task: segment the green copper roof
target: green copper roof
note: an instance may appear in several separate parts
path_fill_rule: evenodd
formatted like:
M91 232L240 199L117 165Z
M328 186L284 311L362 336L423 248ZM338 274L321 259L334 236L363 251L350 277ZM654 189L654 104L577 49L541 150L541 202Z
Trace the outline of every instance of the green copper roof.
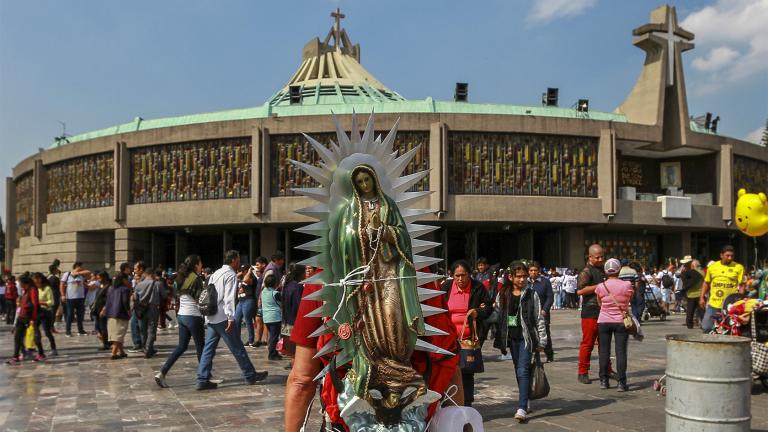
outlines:
M353 99L346 102L287 105L280 103L272 105L279 94L260 107L248 108L145 120L138 117L131 122L68 137L65 143L55 142L49 148L54 148L66 143L73 143L108 136L132 132L178 126L215 122L266 118L272 116L280 117L339 114L350 114L354 111L360 113L370 112L383 113L441 113L514 115L542 117L576 118L588 120L626 122L625 116L621 114L591 111L587 113L582 113L570 108L537 106L531 107L500 104L485 104L445 101L436 101L431 98L423 100L389 100L385 102L365 103L356 103Z

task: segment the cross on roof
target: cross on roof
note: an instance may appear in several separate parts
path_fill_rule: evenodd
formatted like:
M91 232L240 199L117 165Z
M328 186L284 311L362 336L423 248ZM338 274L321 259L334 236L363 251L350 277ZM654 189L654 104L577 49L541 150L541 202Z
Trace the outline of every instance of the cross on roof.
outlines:
M672 86L674 83L674 62L676 57L675 54L675 44L679 42L690 42L692 38L689 38L677 35L675 32L679 27L677 23L676 17L673 16L672 9L670 8L667 14L667 19L666 32L651 32L656 36L667 40L668 69L667 78L667 86Z
M652 23L641 26L632 32L636 36L651 35L657 43L664 43L666 40L667 61L668 65L666 80L666 85L670 86L674 85L674 81L675 63L677 58L676 51L677 44L683 43L681 51L689 50L694 46L691 42L694 38L693 34L679 27L675 11L673 7L666 7L666 16L663 22L656 21L652 14Z
M336 11L333 12L329 15L335 19L334 32L334 36L337 45L341 45L341 19L345 18L345 15L341 13L340 8L337 7Z

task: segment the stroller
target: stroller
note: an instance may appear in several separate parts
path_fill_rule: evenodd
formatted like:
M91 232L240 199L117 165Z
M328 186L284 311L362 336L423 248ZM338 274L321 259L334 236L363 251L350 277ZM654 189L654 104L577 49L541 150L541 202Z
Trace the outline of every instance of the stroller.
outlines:
M652 317L659 317L660 321L665 321L667 316L662 307L660 301L656 296L650 284L647 284L644 289L644 293L645 307L641 315L642 321L648 321Z
M754 299L746 299L743 295L735 294L724 299L724 308L721 316L711 333L746 337L752 339L752 359L753 379L759 380L764 388L768 389L768 302Z

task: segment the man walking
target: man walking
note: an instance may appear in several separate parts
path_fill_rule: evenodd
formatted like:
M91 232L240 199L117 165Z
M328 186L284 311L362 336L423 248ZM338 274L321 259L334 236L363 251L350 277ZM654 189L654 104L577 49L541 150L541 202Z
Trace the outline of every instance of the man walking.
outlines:
M742 294L745 292L745 283L744 268L741 264L734 262L735 252L733 246L727 245L722 248L720 255L720 261L714 263L708 266L706 274L699 299L699 305L701 309L705 309L704 315L701 322L703 332L706 333L710 332L714 326L715 319L721 312L724 300L730 295L738 292ZM706 297L709 293L709 301L707 302Z
M85 284L86 278L90 276L91 272L82 268L82 262L74 262L72 271L65 273L62 277L60 285L60 290L61 298L65 305L66 310L65 315L66 330L65 334L68 338L72 336L71 327L74 318L77 322L78 334L82 336L86 335L83 325L85 310Z
M554 300L554 294L552 285L549 279L541 276L541 268L538 262L534 261L529 267L529 280L533 289L538 295L540 299L541 308L541 312L545 319L545 324L547 336L547 343L544 349L545 354L547 358L547 362L553 362L554 356L550 333L550 313Z
M144 279L138 283L135 289L134 300L134 310L138 315L141 339L141 344L144 348L145 354L145 358L151 358L157 353L154 347L156 336L161 303L167 296L167 292L162 272L163 271L159 269L154 272L153 276Z
M247 383L251 385L266 378L267 372L256 372L248 356L239 334L234 334L235 324L235 294L237 290L238 282L235 269L239 269L240 263L239 251L231 250L225 253L224 260L225 264L209 277L208 284L214 284L218 301L216 313L206 317L208 328L206 334L205 343L198 367L197 374L197 390L215 389L218 385L209 380L216 350L220 339L224 339L225 343L236 360Z
M48 278L49 286L51 287L53 296L53 304L51 307L52 321L54 324L60 320L62 315L60 311L61 303L61 290L59 289L61 280L60 279L61 272L59 268L58 259L49 266L49 273ZM55 325L53 325L52 333L57 333Z
M141 333L140 320L136 313L136 307L132 309L130 322L131 336L133 347L127 352L136 353L142 352L144 349ZM132 287L134 292L138 284L148 277L145 273L146 267L145 263L140 260L135 263L133 267ZM126 274L130 272L130 263L122 263L120 269L121 273Z
M278 287L282 289L282 268L285 262L285 258L282 251L276 251L271 257L271 261L266 267L263 274L263 278L270 274L274 275L278 283Z
M598 333L597 321L600 311L600 306L597 301L595 290L606 279L603 267L605 260L603 248L598 244L592 244L588 250L588 261L586 266L579 274L577 284L577 295L582 296L581 324L582 332L582 338L579 349L578 370L578 382L585 384L591 384L589 374L591 353L597 341ZM615 377L609 363L609 376Z
M698 302L701 292L701 287L704 281L704 276L699 267L699 262L690 256L686 256L680 261L681 267L681 277L683 288L683 292L686 297L686 325L688 329L694 329L694 315L699 322L702 316L701 311L698 307Z

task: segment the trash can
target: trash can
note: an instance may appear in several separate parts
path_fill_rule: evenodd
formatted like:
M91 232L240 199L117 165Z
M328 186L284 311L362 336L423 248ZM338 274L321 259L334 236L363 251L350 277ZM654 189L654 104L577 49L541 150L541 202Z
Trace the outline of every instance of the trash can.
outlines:
M751 372L750 339L742 337L699 334L695 335L667 335L667 360L666 379L667 383L666 412L666 430L676 432L699 431L713 431L722 432L749 431L751 419Z

